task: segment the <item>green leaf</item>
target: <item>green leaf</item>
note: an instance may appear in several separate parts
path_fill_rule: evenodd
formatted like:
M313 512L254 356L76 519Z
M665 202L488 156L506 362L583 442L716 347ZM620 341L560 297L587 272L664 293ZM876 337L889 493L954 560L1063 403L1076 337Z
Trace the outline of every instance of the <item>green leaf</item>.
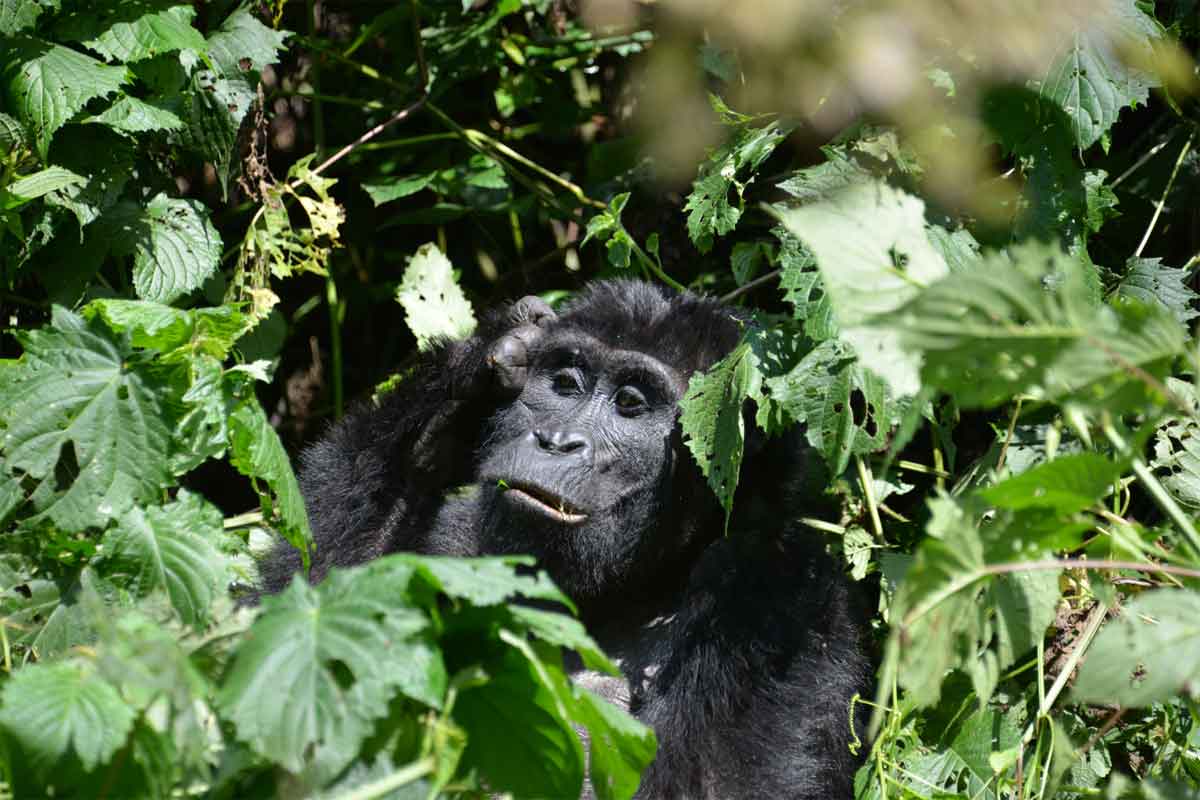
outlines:
M980 492L979 496L991 504L1017 510L1034 507L1043 507L1064 515L1085 509L1110 492L1123 471L1121 466L1096 453L1085 452L1061 457L1028 470Z
M162 413L161 398L165 387L135 356L126 338L118 337L98 322L89 323L62 308L55 307L50 327L17 335L25 351L17 367L0 372L0 427L6 428L1 444L9 472L22 473L39 482L32 497L36 507L62 528L70 532L104 524L139 501L153 497L171 481L166 458L170 437Z
M231 306L222 306L184 310L148 301L113 299L99 299L91 302L82 311L88 319L99 314L112 330L129 333L135 347L154 350L165 355L170 362L179 350L186 356L203 353L224 360L236 341L249 329L251 322L245 315Z
M556 602L573 609L573 604L553 583L543 571L532 575L518 573L515 567L532 565L533 560L527 557L458 558L425 556L419 558L401 554L383 559L376 563L384 564L391 562L408 565L435 590L453 598L465 600L475 606L488 606L501 604L517 597Z
M196 495L184 492L178 500L162 507L133 508L121 516L116 527L107 532L102 542L104 576L126 586L136 597L154 590L165 590L181 619L198 627L207 621L213 598L222 587L224 557L212 544L222 532L221 513Z
M34 27L44 9L42 3L34 0L0 0L0 35L9 36L30 28Z
M1192 691L1200 678L1200 593L1181 589L1158 589L1145 592L1125 605L1119 617L1109 621L1100 632L1088 653L1073 689L1073 697L1080 701L1140 707L1167 700L1180 693Z
M39 156L46 162L51 139L60 127L83 108L89 100L115 92L128 80L125 67L110 66L69 48L25 37L6 40L6 53L0 60L4 65L0 77L10 108L15 109L34 139Z
M574 651L580 656L585 667L618 676L621 674L618 666L604 654L596 643L588 634L582 623L575 619L562 613L517 605L513 605L508 609L512 619L526 631L547 643Z
M132 134L164 130L178 130L184 126L183 120L171 110L128 96L122 96L107 109L100 114L87 118L83 122L103 124L119 132Z
M140 298L168 304L183 294L199 288L218 266L222 248L221 238L209 220L207 208L199 201L170 198L165 194L158 194L144 207L131 202L123 202L105 216L104 223L111 235L113 252L119 255L134 255L134 286Z
M421 246L409 262L396 296L397 300L405 310L407 324L416 337L419 349L426 350L438 340L465 338L473 332L476 322L472 308L455 279L452 264L432 242Z
M190 4L105 2L98 0L106 14L99 14L93 9L69 16L59 28L66 39L82 42L84 46L97 52L110 61L133 62L180 50L188 50L200 53L205 51L204 37L190 24L196 12Z
M404 587L385 579L388 573L365 573L360 570L334 570L317 589L309 586L298 575L283 593L264 599L261 614L239 646L226 678L217 695L217 705L236 727L238 736L262 755L295 773L312 764L318 771L331 777L356 755L359 745L373 730L373 722L386 714L389 702L399 691L429 706L440 707L447 679L440 654L426 638L429 621L423 612L404 605Z
M214 34L208 38L207 47L210 58L229 76L249 71L260 72L266 67L277 62L285 41L290 34L285 31L276 31L261 23L247 7L243 6L234 11Z
M403 176L398 178L393 178L381 183L363 183L362 187L370 197L375 206L414 194L430 185L437 176L436 171L424 174Z
M584 758L580 743L554 694L538 675L537 666L513 649L501 661L488 664L489 679L479 687L461 691L453 709L454 719L468 731L468 744L463 756L463 766L478 769L491 791L511 792L518 797L572 798L579 796L582 785ZM504 730L505 735L493 735Z
M919 295L922 289L948 274L949 268L926 237L923 202L881 182L850 186L823 201L799 208L779 210L784 225L807 245L816 258L842 339L854 348L862 364L886 380L895 396L915 395L920 386L918 375L920 360L918 353L901 349L893 332L871 326L872 318L895 310Z
M1094 305L1082 264L1052 245L1033 242L1012 247L1010 254L990 253L977 270L949 276L916 295L904 307L871 321L878 334L894 337L902 348L923 358L922 381L951 393L961 405L989 407L1007 401L1017 392L1025 392L1043 400L1118 410L1138 407L1157 396L1157 389L1145 376L1162 380L1172 359L1183 352L1185 337L1180 325L1163 309L1127 303L1115 308Z
M300 552L306 569L312 544L312 536L303 499L285 448L255 397L251 397L234 410L230 418L230 461L243 475L264 480L274 494L258 489L266 518L278 521L283 537Z
M744 440L744 425L742 407L746 398L758 395L761 380L750 344L744 342L707 372L692 374L685 396L680 402L682 412L680 420L685 442L701 471L726 512L726 526L730 516L743 456Z
M599 800L622 800L632 797L639 785L642 773L654 759L657 743L654 731L619 709L615 705L583 688L576 687L576 716L588 730L590 743L589 754L589 772L591 784Z
M218 78L210 71L200 70L193 74L183 94L182 114L185 125L178 133L181 145L214 164L224 193L228 192L228 185L239 164L239 153L236 146L242 123L253 106L256 98L254 85L242 77ZM273 210L286 218L286 209L278 208Z
M1164 306L1180 323L1186 323L1200 314L1195 304L1200 296L1188 286L1191 276L1190 271L1183 268L1172 268L1162 265L1160 258L1131 258L1126 264L1126 270L1114 292L1118 297L1135 299L1141 303Z
M810 444L821 453L833 474L839 474L845 470L851 457L878 451L886 446L889 433L902 416L890 399L883 381L857 363L848 347L837 340L827 340L808 353L795 367L783 375L769 377L764 381L771 398L782 405L796 422L806 424L806 436Z
M0 187L0 209L16 208L25 203L62 188L87 183L85 178L61 167L52 166L15 181L6 187Z
M53 767L71 748L88 771L108 761L123 744L133 724L134 713L112 686L101 678L89 663L72 661L28 666L19 671L5 684L0 705L0 722L40 771Z
M1088 148L1109 131L1123 108L1145 103L1148 97L1148 89L1159 84L1154 77L1128 66L1121 50L1130 50L1148 57L1153 42L1162 36L1157 23L1138 8L1134 0L1106 0L1091 29L1076 33L1071 42L1049 68L1040 88L1041 95L1057 104L1070 119L1075 146L1080 150Z

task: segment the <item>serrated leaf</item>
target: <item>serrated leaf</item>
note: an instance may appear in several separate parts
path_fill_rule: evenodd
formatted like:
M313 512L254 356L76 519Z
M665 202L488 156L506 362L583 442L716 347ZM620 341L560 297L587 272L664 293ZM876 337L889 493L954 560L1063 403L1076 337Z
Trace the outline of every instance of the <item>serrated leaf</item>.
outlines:
M229 16L217 31L208 38L207 47L210 58L222 69L227 76L249 71L261 72L265 67L278 62L278 55L290 33L271 29L259 21L247 7L240 7Z
M1107 0L1102 6L1104 11L1090 30L1080 31L1049 68L1040 88L1041 95L1056 103L1070 118L1075 146L1081 151L1091 146L1109 131L1123 108L1146 102L1149 88L1160 85L1154 77L1128 66L1121 53L1122 48L1131 48L1144 54L1161 35L1157 23L1138 8L1134 0Z
M6 429L1 443L8 471L24 473L39 483L32 496L35 506L66 531L103 525L141 499L150 498L171 481L166 459L169 437L160 402L165 386L135 358L127 339L115 336L101 324L89 322L56 306L50 327L18 335L25 351L17 368L0 372L0 426Z
M57 130L85 106L89 100L118 91L128 78L127 69L119 66L110 66L69 48L26 37L7 40L2 78L7 100L32 134L39 156L46 162L51 140Z
M1015 246L1008 254L990 253L978 269L947 277L913 296L904 307L870 321L879 335L892 336L901 348L924 359L920 377L927 384L952 393L961 405L989 407L1008 400L1016 392L1026 392L1046 401L1066 401L1113 410L1139 407L1157 394L1157 388L1146 381L1146 375L1162 379L1171 359L1183 352L1185 333L1164 309L1132 303L1113 308L1094 304L1081 263L1052 245L1033 242Z
M742 409L744 401L757 393L760 380L750 345L744 342L707 372L692 374L685 396L679 403L682 410L680 420L685 442L701 471L726 512L726 526L732 510L733 498L737 487L744 446L744 424Z
M613 704L583 688L576 687L577 698L576 711L577 719L588 728L590 745L589 754L589 772L592 787L599 800L625 800L633 796L639 785L642 773L654 759L657 743L653 730L622 711Z
M9 153L25 143L26 137L25 132L18 121L10 115L0 112L0 153Z
M419 248L408 264L396 296L397 300L405 310L407 324L416 337L419 349L427 349L438 339L460 339L469 336L475 328L476 320L470 304L455 280L451 263L432 242Z
M757 273L765 259L764 246L759 242L740 242L735 244L731 256L731 267L735 282L740 286L750 281Z
M883 381L857 363L849 347L836 340L827 340L808 353L794 368L783 375L770 377L765 380L771 398L782 405L796 422L807 424L806 436L810 444L821 453L833 474L840 474L848 466L851 456L870 453L884 448L893 425L899 421L900 415L889 397Z
M223 195L228 192L228 185L239 164L237 142L241 126L256 100L255 87L241 76L217 77L211 71L199 70L193 74L183 95L182 113L184 125L177 134L181 145L214 164L221 183Z
M286 451L276 431L271 426L257 399L252 396L249 400L240 404L230 416L230 462L245 476L265 480L271 492L258 491L267 517L278 521L281 535L302 554L303 563L307 566L313 539L302 495Z
M1117 297L1132 298L1146 304L1158 304L1169 310L1179 322L1186 323L1200 314L1196 304L1200 297L1187 283L1191 278L1190 270L1182 268L1173 268L1162 265L1160 258L1131 258L1126 264L1126 271L1116 289Z
M874 329L869 323L872 318L898 308L950 271L943 259L931 245L925 233L924 208L922 201L880 182L849 187L820 202L799 208L779 210L783 224L806 244L815 256L842 338L853 347L863 365L886 380L895 396L914 395L920 387L920 354L901 349L893 332Z
M88 304L82 312L88 317L100 315L112 330L129 333L134 347L154 350L164 355L168 361L173 360L172 355L181 349L187 356L203 353L223 360L238 339L250 329L252 321L231 305L184 310L148 301L113 299L98 299Z
M508 608L511 617L527 632L547 643L573 651L579 655L585 667L618 676L621 674L618 666L603 653L579 620L561 613L517 605L513 605Z
M518 573L515 568L519 565L532 565L532 558L511 556L470 559L428 556L417 558L401 554L381 560L384 564L389 561L409 565L437 591L457 599L465 600L475 606L487 606L501 604L517 597L556 602L573 609L573 604L553 583L544 572L539 571L532 575Z
M133 724L134 713L113 687L99 676L91 665L84 662L61 662L29 666L18 671L4 686L0 711L0 722L40 770L48 769L61 759L69 749L74 751L85 769L90 770L108 761L123 744Z
M264 599L261 614L237 650L225 682L217 694L217 704L255 751L295 773L310 765L331 777L354 757L362 740L372 732L374 720L386 714L388 703L399 691L429 706L439 707L447 681L440 654L425 636L430 622L423 612L404 605L403 586L398 589L379 572L373 576L354 570L334 570L317 589L309 586L298 575L283 593Z
M126 133L140 133L152 131L166 131L177 130L183 127L183 120L171 110L128 96L122 96L107 109L99 114L88 118L83 122L103 124L119 132Z
M212 545L222 530L220 512L193 494L185 493L176 501L161 507L135 507L120 517L116 526L104 535L102 546L105 576L124 585L137 597L154 590L165 590L178 614L186 623L197 626L206 622L213 598L220 589L224 576L224 556Z
M1193 692L1200 677L1200 593L1181 589L1158 589L1145 592L1125 605L1119 617L1108 622L1102 629L1089 650L1073 689L1073 697L1082 702L1111 703L1132 707L1140 707L1167 700L1181 692Z
M142 299L168 304L181 295L198 288L217 269L222 249L221 238L209 220L207 208L199 201L171 198L164 194L158 194L144 207L131 202L121 203L105 216L104 223L112 238L113 253L134 256L133 277L135 289Z
M203 54L206 48L204 37L190 24L196 13L190 4L171 4L161 2L154 4L114 3L107 8L108 15L97 15L93 10L68 17L59 28L66 38L78 41L111 61L133 62L180 50L188 50ZM164 9L155 6L170 5Z

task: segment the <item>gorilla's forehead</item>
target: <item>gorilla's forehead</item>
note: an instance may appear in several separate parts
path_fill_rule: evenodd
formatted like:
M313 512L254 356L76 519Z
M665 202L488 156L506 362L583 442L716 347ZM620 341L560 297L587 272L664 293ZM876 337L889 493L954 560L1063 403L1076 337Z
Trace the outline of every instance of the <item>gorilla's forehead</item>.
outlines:
M550 330L583 334L614 350L635 352L647 355L668 366L685 378L695 371L707 369L736 346L745 324L737 311L714 300L689 293L678 293L664 287L639 281L617 280L592 283L564 309Z
M541 366L551 368L570 365L585 367L595 372L626 377L637 375L660 385L680 396L687 389L687 375L669 363L665 363L653 352L626 347L625 337L619 335L604 339L572 326L568 325L552 329L535 344L533 359Z

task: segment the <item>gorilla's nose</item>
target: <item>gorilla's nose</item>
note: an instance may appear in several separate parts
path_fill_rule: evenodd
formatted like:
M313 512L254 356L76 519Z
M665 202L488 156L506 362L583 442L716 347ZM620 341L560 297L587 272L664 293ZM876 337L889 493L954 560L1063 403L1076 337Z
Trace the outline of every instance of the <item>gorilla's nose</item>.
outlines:
M592 447L590 437L580 430L562 428L552 429L540 428L533 431L534 436L539 450L552 455L569 455L579 458L590 458Z

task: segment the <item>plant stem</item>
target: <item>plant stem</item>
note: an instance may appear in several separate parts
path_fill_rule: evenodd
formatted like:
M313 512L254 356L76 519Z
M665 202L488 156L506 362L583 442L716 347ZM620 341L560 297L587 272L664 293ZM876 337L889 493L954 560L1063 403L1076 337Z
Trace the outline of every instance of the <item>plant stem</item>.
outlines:
M857 469L862 486L876 540L884 543L884 535L877 502L875 497L873 476L869 468L861 456L855 455Z
M359 787L336 798L336 800L373 800L389 793L398 788L414 782L433 772L436 766L435 757L429 756L412 763L383 778Z
M1190 134L1179 154L1162 194L1157 204L1150 222L1134 254L1134 258L1140 257L1160 216L1169 193L1174 183L1180 168L1186 156L1190 149L1195 136L1195 129Z
M343 366L341 330L345 312L345 302L339 299L337 287L331 270L326 274L326 297L330 318L331 351L332 357L332 383L334 414L334 419L340 419L343 415Z

